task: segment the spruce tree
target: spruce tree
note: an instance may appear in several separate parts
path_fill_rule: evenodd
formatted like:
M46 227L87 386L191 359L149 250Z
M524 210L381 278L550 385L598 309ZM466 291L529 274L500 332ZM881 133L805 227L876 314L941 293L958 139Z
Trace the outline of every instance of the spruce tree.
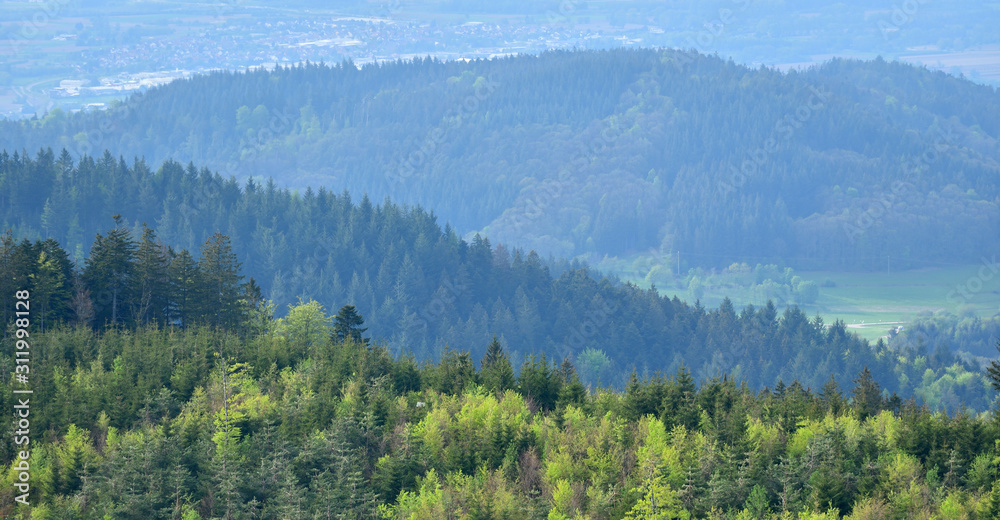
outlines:
M560 365L558 370L559 374L559 379L563 382L558 393L556 408L561 409L570 404L578 407L584 404L587 394L587 390L579 379L575 369L567 356Z
M165 247L157 240L155 231L143 224L143 232L137 250L130 309L133 321L137 324L145 324L151 322L162 323L166 321L168 302L168 269L170 264Z
M240 302L241 291L240 286L243 277L240 273L241 265L232 249L229 237L220 233L216 233L203 244L201 259L199 263L205 290L206 320L209 324L218 327L231 327L241 322L243 317Z
M880 387L871 374L866 365L855 381L854 379L855 386L853 390L853 404L855 409L859 415L861 420L876 414L882 409L884 401L882 396Z
M136 252L136 245L128 229L122 225L121 215L114 215L116 226L105 235L97 234L89 256L86 261L83 276L84 282L91 295L95 313L95 319L98 324L118 325L124 323L127 317L125 310L129 300L133 277Z
M1000 360L993 360L990 365L987 369L987 376L991 383L994 388L998 391L1000 391ZM996 347L999 353L1000 351L1000 341L998 341Z
M481 364L481 378L483 386L494 393L501 394L507 390L514 388L515 384L514 372L508 356L496 336L493 336L492 340L489 344Z
M350 337L355 343L367 345L370 338L363 338L361 334L368 329L360 326L364 324L364 319L357 311L354 305L343 305L335 317L333 336L334 341L339 342L345 341Z
M826 407L828 412L838 416L842 410L844 398L832 373L829 380L822 388L820 392L820 399Z
M64 274L56 265L53 259L48 256L44 250L39 255L36 271L29 276L33 284L32 299L36 306L40 330L44 331L47 323L51 323L52 319L58 315L58 310L65 307L65 300L68 288Z
M185 248L178 253L170 252L171 259L168 268L169 296L168 319L185 328L200 319L203 303L202 296L204 288L201 272L198 264Z

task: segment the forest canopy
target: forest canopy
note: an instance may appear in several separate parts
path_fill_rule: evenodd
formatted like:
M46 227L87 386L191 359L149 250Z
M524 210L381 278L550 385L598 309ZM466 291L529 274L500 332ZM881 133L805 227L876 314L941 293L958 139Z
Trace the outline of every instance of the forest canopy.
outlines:
M273 179L281 187L343 190L433 209L467 239L476 231L497 242L563 257L681 251L691 266L720 267L739 262L844 270L878 270L890 254L901 269L951 262L974 263L999 251L963 230L976 228L986 237L1000 233L997 184L1000 95L995 88L895 62L838 60L800 72L754 68L691 52L645 49L615 49L603 51L562 51L489 60L443 62L428 58L363 66L311 64L245 72L216 72L152 89L106 111L70 114L55 110L37 120L0 122L0 139L10 151L67 148L75 159L109 150L116 156L143 157L152 164L193 161L229 177Z
M33 337L30 507L14 502L17 477L11 420L0 425L0 516L15 519L269 519L308 518L409 519L697 518L820 519L862 518L994 518L1000 508L996 453L1000 432L992 414L975 415L965 408L946 415L895 397L887 399L866 367L843 388L831 377L818 391L794 381L757 392L727 376L698 383L684 366L669 376L631 377L624 391L584 387L574 364L531 355L517 361L493 338L480 360L463 351L446 351L439 362L418 362L411 356L393 357L383 346L356 341L333 326L360 317L342 308L334 318L317 302L308 300L263 328L133 325L94 330L84 326L53 325ZM12 337L4 336L0 364L8 374L12 365ZM15 404L11 378L0 395L0 406L9 409Z
M579 263L545 262L535 253L509 248L477 236L468 243L424 209L335 195L322 188L301 193L249 180L243 185L202 168L167 161L154 171L141 160L116 159L108 153L74 162L68 153L43 150L34 158L0 153L0 172L11 201L21 201L2 216L23 239L8 235L2 243L4 315L11 313L13 288L23 286L38 291L39 324L80 324L99 330L119 326L219 326L259 330L268 315L285 316L291 306L313 299L329 310L351 305L364 320L365 334L397 356L410 352L420 361L440 359L446 349L469 351L473 359L481 358L494 335L515 360L533 354L574 362L585 384L625 388L629 372L670 374L685 365L698 381L729 375L757 390L797 380L806 388L821 389L832 373L841 386L866 366L882 388L903 398L917 396L934 409L956 410L963 404L977 410L988 410L995 396L982 375L983 347L963 354L934 342L901 342L897 349L858 338L841 322L827 324L793 306L780 309L772 303L736 309L728 300L712 310L601 276ZM248 313L257 313L257 325L247 325Z
M995 319L935 314L873 343L792 305L683 302L546 253L615 255L646 251L712 252L727 276L777 280L802 301L818 298L818 286L795 277L789 265L861 270L890 251L903 269L928 262L967 262L999 247L982 241L1000 230L997 147L1000 119L996 90L895 63L835 60L822 67L787 74L681 51L619 49L446 63L426 58L367 66L310 64L241 73L219 72L150 90L102 113L61 113L0 126L0 254L0 409L30 409L31 506L14 500L26 472L21 420L0 422L0 518L34 519L517 519L588 520L652 518L770 520L1000 518L1000 370Z

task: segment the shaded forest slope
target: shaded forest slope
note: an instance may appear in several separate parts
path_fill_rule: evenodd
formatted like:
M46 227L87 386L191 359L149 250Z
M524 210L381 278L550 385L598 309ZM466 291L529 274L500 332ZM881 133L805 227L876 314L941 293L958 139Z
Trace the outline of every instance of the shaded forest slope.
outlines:
M273 177L281 187L325 186L432 208L461 233L480 230L492 239L562 256L681 250L692 263L723 266L734 260L839 269L878 269L891 254L901 268L926 266L930 262L973 262L998 248L977 238L1000 232L998 200L1000 97L993 88L898 63L835 61L819 68L785 74L682 51L622 50L559 52L484 61L442 63L431 59L366 66L316 64L243 73L219 72L149 90L106 112L70 115L54 112L40 120L0 123L0 139L8 149L66 148L76 156L110 149L115 155L140 156L157 165L166 158L201 163L227 177Z

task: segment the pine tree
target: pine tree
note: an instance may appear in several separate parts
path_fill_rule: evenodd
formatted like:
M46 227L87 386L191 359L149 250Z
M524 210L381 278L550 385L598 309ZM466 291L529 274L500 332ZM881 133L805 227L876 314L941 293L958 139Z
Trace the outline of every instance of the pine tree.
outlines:
M982 514L977 518L981 518L989 520L1000 520L1000 481L998 481L993 483L990 493L982 499L983 504L981 507Z
M168 272L170 264L165 246L157 241L155 231L144 224L142 236L137 250L132 292L131 311L133 321L137 324L145 324L151 322L164 323L167 317L169 276Z
M201 258L199 265L205 290L204 296L206 308L205 319L211 325L218 327L233 327L243 321L241 302L240 284L243 277L240 273L241 265L232 249L229 237L217 232L203 244Z
M172 258L168 267L169 296L168 313L168 319L176 322L182 327L188 327L200 318L204 304L202 296L204 289L201 271L197 263L187 250L182 250L178 253L169 252Z
M274 306L271 301L264 299L261 289L254 278L250 277L249 281L243 284L242 289L243 298L241 302L248 313L246 323L245 332L251 336L257 336L266 333L271 327L274 317Z
M357 311L354 305L343 305L335 317L333 335L334 342L343 342L350 338L356 343L364 345L368 345L369 339L361 336L367 329L360 326L364 324L364 319Z
M818 511L826 511L832 508L843 514L851 505L850 495L842 474L837 470L824 466L813 473L808 482L812 489L814 508Z
M16 279L14 259L16 244L14 240L12 232L8 229L0 239L0 304L2 304L2 308L0 308L0 317L3 323L10 323L14 312L14 295L17 290L22 290L25 288L18 286Z
M833 374L831 374L829 380L822 388L820 392L820 400L826 407L828 412L834 415L839 415L843 407L844 400Z
M108 324L114 326L125 322L126 317L125 310L130 294L134 269L134 261L136 253L136 245L129 232L121 223L121 215L114 215L116 226L104 236L97 234L89 256L86 261L83 277L86 286L90 292L95 312L95 318L98 324Z
M241 364L230 365L224 356L217 357L221 378L222 401L220 408L214 415L214 432L212 439L216 446L215 452L216 476L218 480L218 488L222 496L226 520L233 518L239 499L239 477L238 464L240 456L241 429L238 425L244 418L244 414L235 406L242 397L241 389L237 383L242 369Z
M513 369L508 356L495 335L489 344L481 364L481 378L483 386L494 393L501 394L506 390L514 388L515 384L515 379Z
M769 502L767 498L767 493L763 486L757 483L753 488L744 505L745 511L749 513L750 517L755 520L762 520L768 516L769 512Z
M1000 359L996 360L993 360L987 368L987 376L996 391L1000 391ZM999 353L1000 351L1000 341L998 341L996 347Z
M587 395L587 390L582 383L579 378L574 367L567 356L560 365L558 371L558 375L562 384L558 394L556 407L561 409L570 404L579 407L585 403Z
M502 346L495 335L494 335L487 348L484 358L481 363L481 368L485 369L506 358L506 355L503 350Z
M690 429L696 428L699 420L699 412L696 400L697 391L694 379L687 367L682 364L677 370L672 382L667 385L667 391L662 404L664 421L672 425L680 424Z
M554 373L545 355L531 356L525 359L517 379L518 391L524 396L533 400L544 411L552 410L555 406L561 385Z
M51 318L58 315L58 310L65 307L66 294L68 290L64 274L56 265L53 259L49 258L44 250L39 255L36 271L30 275L33 287L31 294L33 303L38 311L38 321L41 332L45 330L47 321L52 322Z
M459 394L464 391L470 382L474 383L476 379L475 364L467 350L457 351L452 350L446 345L443 350L440 363L436 366L433 386L439 392L447 394Z
M859 415L861 420L876 414L882 409L884 400L881 394L881 388L875 381L866 365L855 381L854 379L855 386L853 390L853 404L855 409Z

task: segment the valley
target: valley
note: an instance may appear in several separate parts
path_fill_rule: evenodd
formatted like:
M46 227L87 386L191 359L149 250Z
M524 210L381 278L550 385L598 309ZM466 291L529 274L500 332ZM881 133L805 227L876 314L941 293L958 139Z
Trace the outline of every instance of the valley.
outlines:
M862 2L547 0L289 0L280 6L255 0L43 0L2 4L0 25L0 409L14 420L0 421L0 518L15 520L911 520L1000 519L1000 106L995 3L941 0L879 5Z

